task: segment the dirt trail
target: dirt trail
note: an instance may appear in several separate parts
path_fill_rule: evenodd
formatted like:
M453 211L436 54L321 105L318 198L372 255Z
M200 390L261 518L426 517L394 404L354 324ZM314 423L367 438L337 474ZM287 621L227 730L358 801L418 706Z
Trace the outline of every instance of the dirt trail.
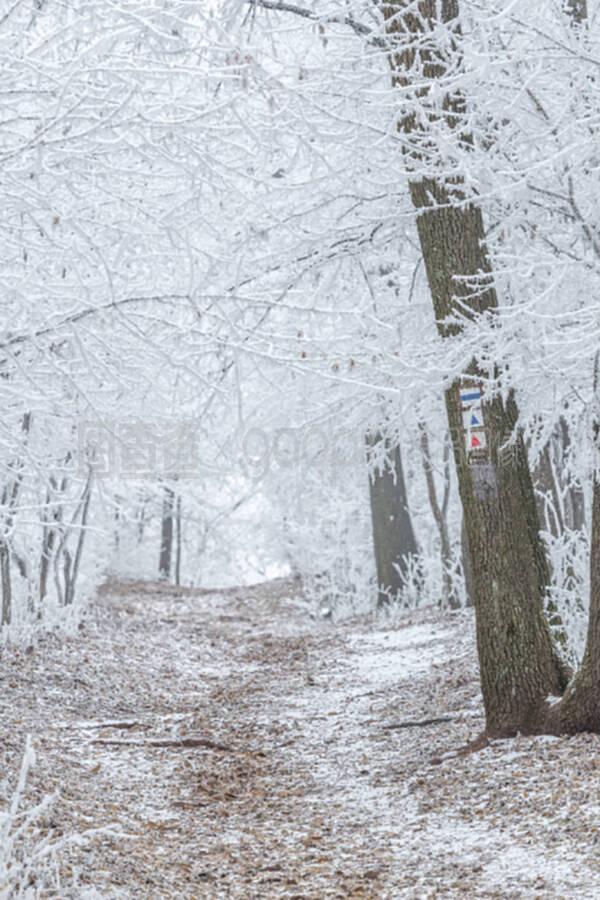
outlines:
M291 582L276 582L256 588L209 594L139 584L114 587L101 595L81 637L62 644L50 639L32 654L6 652L0 662L1 763L14 777L26 732L35 736L39 760L28 791L31 801L57 789L60 795L45 825L53 836L111 824L115 831L72 848L64 859L65 874L78 873L77 897L185 898L512 897L597 896L600 890L600 866L595 852L598 739L583 736L575 741L520 740L496 745L476 756L430 764L476 734L482 727L470 616L446 618L424 612L392 625L358 620L341 625L313 618ZM425 727L409 727L429 717L451 718Z

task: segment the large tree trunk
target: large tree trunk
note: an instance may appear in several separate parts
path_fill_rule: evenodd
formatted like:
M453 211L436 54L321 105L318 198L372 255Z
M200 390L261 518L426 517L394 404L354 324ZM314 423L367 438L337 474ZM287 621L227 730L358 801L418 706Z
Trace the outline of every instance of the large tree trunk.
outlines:
M378 584L378 607L382 608L402 595L411 567L411 560L418 556L418 548L408 507L407 496L400 449L398 445L392 447L381 433L367 435L367 456L370 461L382 443L387 462L372 471L369 476L370 498L374 547Z
M163 496L161 524L161 539L159 559L159 578L162 580L169 580L171 576L174 524L174 502L175 498L174 491L169 487L165 485Z
M518 410L513 396L506 402L497 396L484 397L482 408L485 425L482 451L475 454L466 447L460 384L457 380L446 392L447 415L454 447L470 555L482 686L488 734L507 734L538 729L548 694L562 694L567 676L553 644L543 607L550 576L540 535L534 492L526 449L519 434L507 454L503 445L518 423ZM482 213L464 190L462 179L455 172L451 178L442 173L412 175L410 194L417 216L417 228L440 336L448 339L461 332L460 319L495 310L498 304L485 237ZM439 123L440 107L435 97L429 105L430 89L436 82L443 87L447 70L460 62L458 15L458 0L421 0L417 8L404 0L390 0L384 5L394 85L420 101L420 114L407 113L398 124L406 144L406 163L410 172L432 167L429 157L435 138L427 123ZM454 130L457 139L468 145L469 137L460 132L466 105L460 94L446 94L443 105L446 126ZM469 385L483 387L484 375L473 362ZM439 36L441 23L449 27L452 37L443 44Z

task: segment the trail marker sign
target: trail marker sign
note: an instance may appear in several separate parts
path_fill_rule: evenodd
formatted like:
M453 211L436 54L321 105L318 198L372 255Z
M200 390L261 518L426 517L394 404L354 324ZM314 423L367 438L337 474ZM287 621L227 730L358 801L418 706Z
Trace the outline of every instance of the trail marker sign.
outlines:
M487 440L485 431L482 429L476 432L474 431L470 432L468 436L468 444L467 448L470 452L477 451L482 451L487 449Z
M475 404L480 405L482 400L482 393L481 388L473 386L463 386L460 390L460 397L463 408Z
M484 428L483 410L479 406L467 409L463 409L463 426L466 432L467 431Z
M483 390L480 383L464 380L460 387L460 397L464 437L467 454L470 463L488 462L488 447L483 410Z

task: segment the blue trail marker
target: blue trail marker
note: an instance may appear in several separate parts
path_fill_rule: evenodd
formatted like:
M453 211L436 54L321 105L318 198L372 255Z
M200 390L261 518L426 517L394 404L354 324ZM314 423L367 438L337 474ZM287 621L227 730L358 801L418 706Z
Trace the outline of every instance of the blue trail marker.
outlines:
M482 393L480 389L474 388L468 388L466 389L461 389L460 394L461 404L465 405L470 404L480 403L482 398Z

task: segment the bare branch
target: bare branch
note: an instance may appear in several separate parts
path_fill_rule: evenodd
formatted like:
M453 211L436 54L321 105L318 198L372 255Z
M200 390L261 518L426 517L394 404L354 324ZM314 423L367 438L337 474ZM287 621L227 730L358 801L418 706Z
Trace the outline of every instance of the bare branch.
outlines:
M320 16L310 10L292 3L283 2L283 0L247 0L249 6L261 8L272 11L288 13L307 19L321 25L330 24L339 24L351 28L357 35L369 37L371 43L381 47L386 47L385 40L375 35L373 29L350 16L337 15L327 16Z

